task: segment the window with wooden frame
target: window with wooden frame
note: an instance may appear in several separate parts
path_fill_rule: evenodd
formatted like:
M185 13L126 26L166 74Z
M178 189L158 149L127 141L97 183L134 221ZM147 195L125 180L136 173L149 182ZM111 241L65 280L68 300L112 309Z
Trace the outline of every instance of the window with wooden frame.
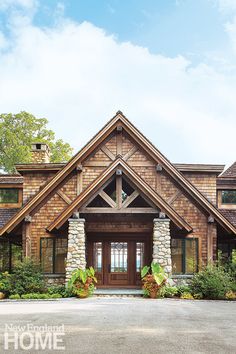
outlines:
M44 273L49 274L65 274L65 263L67 255L67 246L68 242L67 238L57 237L45 237L40 239L40 260L42 269Z
M11 272L14 268L17 263L18 262L22 260L22 244L19 242L2 239L1 241L0 239L0 272L2 272L6 271Z
M236 205L236 190L222 190L221 193L221 203L224 204L232 204Z
M0 208L17 208L22 206L22 188L18 188L14 186L8 186L10 185L2 186L1 184L0 189Z
M173 274L192 274L198 271L198 239L196 238L172 238L171 243L171 250L172 262Z
M95 212L119 212L130 213L134 212L147 213L157 213L158 211L155 205L150 201L142 193L141 194L130 180L118 170L114 176L100 189L98 193L94 196L81 208L80 212L86 212L84 213Z

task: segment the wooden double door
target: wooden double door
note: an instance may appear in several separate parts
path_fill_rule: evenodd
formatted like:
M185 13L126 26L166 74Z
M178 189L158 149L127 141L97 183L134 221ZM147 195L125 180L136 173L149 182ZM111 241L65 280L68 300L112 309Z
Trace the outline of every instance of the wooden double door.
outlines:
M139 287L141 283L140 273L143 266L149 263L149 255L150 251L149 246L149 240L148 235L114 235L104 234L102 235L94 235L88 238L88 264L94 267L98 281L98 286L103 287Z

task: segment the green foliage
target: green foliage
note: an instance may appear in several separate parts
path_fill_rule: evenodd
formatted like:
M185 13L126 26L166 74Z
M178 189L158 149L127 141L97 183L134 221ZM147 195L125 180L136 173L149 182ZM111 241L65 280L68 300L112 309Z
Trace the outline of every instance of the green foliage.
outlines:
M26 258L21 262L20 262L15 266L10 279L11 284L10 289L10 294L18 294L20 295L30 293L39 292L43 292L45 288L43 277L40 267L35 261L27 258Z
M203 298L214 299L224 299L226 294L231 288L232 284L232 280L229 274L220 266L210 265L205 268L205 269L194 275L193 279L191 281L190 286L193 294L202 294Z
M9 298L10 299L15 299L16 300L21 298L19 294L12 294L14 295L10 295Z
M55 294L59 294L63 297L64 297L65 291L66 290L64 285L54 285L47 288L47 290L48 294L52 295Z
M185 292L179 297L182 299L184 299L193 300L194 298L191 293L187 292Z
M162 296L164 297L171 298L178 295L178 291L177 287L173 286L168 286L168 285L164 287L163 286Z
M187 285L178 285L177 288L177 295L180 296L185 293L189 293L190 291L190 287Z
M236 300L236 292L235 292L231 290L229 291L225 294L225 299L230 300Z
M21 299L51 299L60 298L62 297L61 294L56 294L40 293L27 293L29 294L25 294L21 295Z
M51 162L63 162L69 160L72 154L72 149L69 144L60 139L56 141L54 132L47 128L48 121L44 118L37 118L31 114L24 111L16 114L9 113L7 114L0 114L0 167L4 169L7 172L15 172L15 167L13 166L17 163L29 163L31 160L31 144L34 142L43 142L49 145L51 153Z
M11 289L11 275L7 272L2 272L4 273L0 273L0 292L2 292L7 295L8 295Z
M148 294L149 298L150 297L156 298L161 288L165 283L167 279L167 275L166 275L164 270L159 264L155 263L152 262L151 267L147 266L143 267L141 271L141 276L143 284L144 295L146 296Z
M72 274L67 286L68 291L72 293L74 295L81 297L86 297L92 295L94 291L94 284L98 282L95 276L95 272L93 268L91 267L87 269L78 269L72 272Z

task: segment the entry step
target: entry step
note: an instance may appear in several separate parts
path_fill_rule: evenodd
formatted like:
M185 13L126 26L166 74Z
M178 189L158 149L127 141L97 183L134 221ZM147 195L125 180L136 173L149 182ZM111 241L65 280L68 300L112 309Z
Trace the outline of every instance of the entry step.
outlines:
M140 289L130 289L124 288L126 289L121 288L117 288L101 289L102 288L94 290L94 295L97 296L109 296L120 296L135 297L139 297L143 295L143 291Z

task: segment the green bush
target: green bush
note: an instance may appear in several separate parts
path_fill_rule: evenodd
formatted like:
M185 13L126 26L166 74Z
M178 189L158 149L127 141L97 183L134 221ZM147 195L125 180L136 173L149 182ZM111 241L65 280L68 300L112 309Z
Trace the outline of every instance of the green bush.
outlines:
M185 292L179 297L182 299L184 299L193 300L194 298L191 293L187 292Z
M13 294L15 295L11 295L10 294L9 299L20 299L21 298L19 294Z
M59 294L63 297L66 297L67 294L66 289L64 285L54 285L47 288L47 290L48 294L52 294L51 295L55 294Z
M21 295L25 294L42 292L45 290L45 286L42 273L39 265L34 261L30 259L26 258L23 261L18 263L15 267L11 275L10 282L11 282L10 291L11 294L17 294Z
M0 273L0 292L2 292L8 296L11 290L11 274L10 274L7 272L2 272L4 273Z
M21 298L24 299L51 299L59 298L63 297L59 294L55 294L41 293L27 293L29 294L25 294L21 295Z
M227 292L231 290L232 284L232 279L228 273L220 266L211 265L206 267L206 268L193 276L190 285L192 294L202 294L202 298L215 299L224 299Z
M189 286L187 285L179 285L175 288L177 288L177 295L181 297L182 294L191 292L191 290Z
M164 289L163 290L162 294L164 297L171 298L175 296L177 296L178 292L178 291L177 287L173 286L174 287L170 286L166 286L162 288Z

